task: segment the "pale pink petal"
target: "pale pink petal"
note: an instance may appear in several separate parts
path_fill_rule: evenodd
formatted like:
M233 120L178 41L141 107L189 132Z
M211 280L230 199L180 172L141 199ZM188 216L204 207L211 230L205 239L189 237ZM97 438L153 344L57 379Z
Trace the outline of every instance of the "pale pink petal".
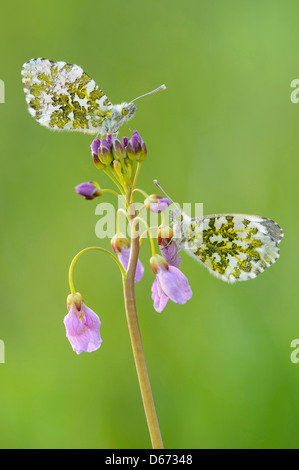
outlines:
M154 302L154 306L155 310L159 313L164 309L168 301L168 297L164 293L160 285L158 278L156 277L153 283L152 288L152 298Z
M117 253L119 260L125 270L127 270L129 262L130 252L130 248L122 248L122 250L121 251ZM135 282L139 282L142 278L143 277L144 269L143 265L138 258L136 269L135 278Z
M170 266L175 266L173 267L180 268L181 258L178 253L179 253L178 248L174 240L172 240L168 243L168 245L166 241L159 245L160 250L163 257L167 262Z
M101 345L102 341L99 329L101 323L97 315L88 307L82 302L81 310L78 310L74 302L72 302L69 312L64 318L64 322L66 329L66 335L74 351L78 354L84 352L90 352L98 349Z
M161 287L164 293L174 302L179 304L183 304L192 297L192 291L189 285L188 280L184 274L177 268L173 266L169 266L169 270L159 269L157 276L160 282Z

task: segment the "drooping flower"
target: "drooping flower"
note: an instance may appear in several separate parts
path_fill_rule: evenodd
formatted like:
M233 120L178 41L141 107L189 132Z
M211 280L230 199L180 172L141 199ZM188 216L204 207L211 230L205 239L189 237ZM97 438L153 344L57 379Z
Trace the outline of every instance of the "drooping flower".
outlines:
M173 237L173 231L171 227L160 227L158 231L157 239L160 250L163 257L167 262L171 266L178 268L180 267L181 259L179 255L179 250L177 245Z
M84 304L82 297L80 293L70 294L67 300L68 314L64 317L64 322L66 329L66 335L74 351L78 354L85 352L91 352L96 350L101 346L102 340L99 330L101 323L97 314Z
M82 183L76 186L75 189L78 194L83 196L84 198L88 200L92 200L102 195L102 192L98 183L93 181L91 181L87 183Z
M192 297L192 291L185 275L175 266L169 266L165 259L159 255L155 255L150 260L151 267L156 274L156 278L152 286L152 298L154 302L154 307L157 312L161 312L165 307L169 299L178 304L183 304Z
M161 196L162 195L154 195L154 194L147 197L144 202L146 209L152 212L158 213L162 212L167 209L171 202L170 198Z
M127 270L129 262L130 254L130 246L129 241L124 235L120 234L115 234L111 241L111 245L113 250L117 255L120 262L125 270ZM135 282L139 282L143 277L144 269L143 265L138 258L135 275Z

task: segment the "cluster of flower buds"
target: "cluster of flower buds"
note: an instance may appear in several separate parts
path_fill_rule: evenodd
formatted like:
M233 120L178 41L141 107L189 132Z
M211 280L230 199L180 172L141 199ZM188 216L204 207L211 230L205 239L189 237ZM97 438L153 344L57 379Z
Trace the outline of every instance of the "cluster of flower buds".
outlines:
M110 167L118 177L121 182L125 182L126 185L130 185L132 181L133 176L132 162L141 162L145 160L147 154L147 150L145 144L137 131L133 131L131 139L124 136L122 142L110 134L101 140L97 139L93 140L90 148L93 160L98 169L103 170Z

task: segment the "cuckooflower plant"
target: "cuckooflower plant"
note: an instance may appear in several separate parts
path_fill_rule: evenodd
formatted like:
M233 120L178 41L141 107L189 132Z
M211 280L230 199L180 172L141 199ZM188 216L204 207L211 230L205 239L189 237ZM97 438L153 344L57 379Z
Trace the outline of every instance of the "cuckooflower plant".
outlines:
M191 298L192 292L186 277L179 268L181 260L171 227L165 221L164 212L172 202L166 195L148 194L136 186L141 167L147 155L147 147L136 129L131 138L123 137L122 141L109 134L104 139L94 139L90 146L91 155L96 167L110 178L116 188L102 189L97 181L83 182L75 187L76 192L88 201L102 196L107 192L116 196L123 206L117 210L116 221L116 232L111 241L112 251L96 246L86 248L77 254L71 264L69 272L70 295L67 300L68 313L64 320L66 335L74 351L78 354L95 351L100 348L102 341L99 330L101 323L97 314L84 304L82 296L76 290L73 283L73 270L76 262L81 255L91 250L106 253L119 268L122 276L126 314L138 377L151 440L154 448L163 448L163 444L151 389L137 316L135 297L135 283L141 281L144 273L144 267L139 258L139 253L142 241L148 235L152 252L149 263L155 275L151 290L148 294L148 298L152 297L154 310L162 313L169 299L176 304L184 304ZM158 227L148 225L146 220L141 217L143 209L147 213L153 213L162 220ZM120 230L119 218L121 213L125 214L129 231L129 236L124 235ZM144 203L137 209L135 198L141 194ZM161 255L156 253L155 238L159 247ZM154 235L156 228L158 232Z

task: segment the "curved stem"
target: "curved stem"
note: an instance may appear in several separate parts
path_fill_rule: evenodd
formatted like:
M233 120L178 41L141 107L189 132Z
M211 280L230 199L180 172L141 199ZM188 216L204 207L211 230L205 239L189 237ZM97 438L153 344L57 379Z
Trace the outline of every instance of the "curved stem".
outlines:
M144 191L139 188L135 188L132 192L132 197L135 192L139 192L141 194L146 198L144 199L147 199L149 195Z
M141 247L142 242L145 237L145 236L148 232L148 229L147 229L140 235L139 240L139 246ZM151 231L154 230L158 230L159 228L159 226L151 226L153 227L149 227L150 232Z
M116 217L116 230L117 234L120 234L119 225L119 213L122 212L129 221L129 216L127 212L127 211L123 210L125 209L120 208L117 210Z
M126 276L126 273L123 267L117 258L109 251L103 248L99 247L87 247L79 252L73 259L70 265L69 272L69 282L71 293L74 294L76 293L72 277L74 266L79 257L83 254L89 251L94 250L100 251L105 253L109 255L117 264L121 271L123 278L127 277Z
M163 443L160 431L148 374L144 351L142 341L137 314L135 298L135 275L139 252L139 236L135 236L132 240L129 263L127 271L127 277L123 279L124 295L127 319L133 352L138 378L146 417L151 439L152 445L154 449L158 449L163 448ZM130 217L132 225L137 213L132 212ZM136 226L136 231L138 230L138 226Z
M151 245L152 256L155 256L156 254L154 243L151 233L151 229L145 221L145 220L140 217L136 216L133 220L131 224L131 238L135 238L138 234L135 227L136 227L137 223L142 222L146 228L146 229L148 233Z
M102 193L110 193L117 197L121 201L124 206L125 206L125 199L123 195L118 193L115 191L111 189L101 189Z

